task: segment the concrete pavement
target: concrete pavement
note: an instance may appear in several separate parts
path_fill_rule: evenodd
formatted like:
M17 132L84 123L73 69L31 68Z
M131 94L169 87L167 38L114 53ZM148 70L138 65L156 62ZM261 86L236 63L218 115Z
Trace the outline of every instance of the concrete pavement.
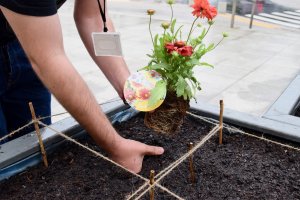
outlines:
M276 4L292 8L296 9L300 9L300 0L271 0L271 2L276 3Z
M228 32L230 37L225 40L219 47L203 58L203 61L213 64L216 68L212 69L198 67L195 72L201 83L203 90L197 94L197 100L214 105L218 105L219 99L223 99L227 108L258 116L262 116L281 94L296 75L300 74L299 48L300 50L299 29L290 29L262 22L254 22L253 29L248 29L249 19L242 17L235 18L235 28L229 29L231 14L220 14L216 19L215 23L205 40L216 43L222 38L222 32ZM151 51L151 42L148 30L148 17L144 12L150 8L157 10L153 20L152 29L154 33L162 33L160 25L162 21L166 21L170 18L168 5L162 3L121 0L110 0L109 5L109 13L115 24L117 31L121 33L124 56L129 67L132 72L146 65L150 59L145 55ZM73 1L68 1L59 11L63 30L65 47L70 59L95 95L98 102L104 102L117 96L117 94L101 72L89 57L78 35L72 18L73 6ZM174 7L175 16L184 27L184 32L187 33L193 19L190 6L177 3ZM57 101L53 99L52 108L53 114L64 111ZM54 122L62 118L54 118ZM202 25L207 26L204 20Z

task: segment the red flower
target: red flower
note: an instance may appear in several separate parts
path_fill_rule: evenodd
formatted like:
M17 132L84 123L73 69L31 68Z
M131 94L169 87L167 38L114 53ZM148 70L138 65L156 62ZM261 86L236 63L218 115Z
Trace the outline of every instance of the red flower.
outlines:
M185 42L183 41L176 41L174 45L179 48L184 47L185 46Z
M174 50L175 52L177 48L177 46L175 50L175 47L173 43L166 43L165 45L165 49L166 48L168 53L171 54Z
M151 94L149 90L147 89L141 89L139 92L140 95L139 95L141 99L145 100L149 99L149 98Z
M183 56L191 56L193 54L193 50L192 46L185 46L183 47L178 49L178 53Z
M195 16L202 18L206 17L208 20L212 20L217 14L217 11L215 7L211 6L207 0L194 0L195 4L191 6L194 8L194 11L191 13Z
M168 53L170 54L174 51L179 52L177 53L183 56L191 56L193 54L193 50L192 46L187 46L186 47L185 42L181 41L177 41L176 43L175 41L175 44L172 43L168 43L165 45L165 49L166 47Z

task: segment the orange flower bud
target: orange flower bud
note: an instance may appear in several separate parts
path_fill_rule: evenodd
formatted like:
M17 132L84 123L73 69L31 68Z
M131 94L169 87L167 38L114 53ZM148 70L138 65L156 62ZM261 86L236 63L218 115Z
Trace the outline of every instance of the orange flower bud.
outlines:
M154 15L155 11L156 10L151 9L148 9L147 11L148 15Z

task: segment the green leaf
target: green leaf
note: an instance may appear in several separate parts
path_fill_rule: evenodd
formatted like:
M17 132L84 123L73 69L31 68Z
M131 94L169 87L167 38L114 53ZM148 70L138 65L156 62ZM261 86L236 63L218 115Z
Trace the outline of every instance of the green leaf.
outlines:
M206 29L204 27L203 30L201 34L198 38L201 42L202 41L206 33Z
M174 35L174 39L176 39L179 31L180 31L183 26L182 24L177 30L175 34Z
M194 58L189 61L193 66L200 65L201 65L201 64L198 59Z
M180 29L180 40L182 40L182 31Z
M202 88L200 86L200 82L198 81L197 80L195 77L191 77L191 79L196 85L198 91L199 89L199 92Z
M184 100L187 100L187 93L184 93L183 96Z
M178 77L178 81L176 85L176 93L178 97L183 96L184 94L185 89L188 84L186 82L183 77L179 75Z
M149 107L150 107L154 106L157 102L165 97L167 88L166 89L167 83L163 80L159 81L158 81L155 86L151 91L151 95L149 101Z
M146 54L148 57L153 58L154 58L154 55Z
M172 42L172 37L168 31L165 35L165 41L168 42Z
M206 48L206 52L208 52L212 50L213 48L214 50L214 44L213 43L211 44Z
M174 32L175 25L176 23L176 19L174 19L171 24L171 28L170 28L172 35Z
M197 49L195 54L197 58L198 59L199 59L206 53L205 46L204 44L201 44L198 49Z
M185 89L185 93L184 98L185 100L190 99L194 96L193 95L191 89L189 85L187 85Z
M214 68L214 66L210 64L205 62L201 62L200 65L203 66L207 66L213 68Z
M198 44L198 43L197 39L191 39L190 42L189 42L191 46L195 49L195 48Z
M142 68L137 70L137 72L145 70L148 70L149 68L149 66L146 66Z
M150 66L150 69L154 70L161 69L170 69L171 66L167 65L169 64L162 63L158 63L160 64L155 64Z
M159 35L157 33L154 38L154 48L156 48Z

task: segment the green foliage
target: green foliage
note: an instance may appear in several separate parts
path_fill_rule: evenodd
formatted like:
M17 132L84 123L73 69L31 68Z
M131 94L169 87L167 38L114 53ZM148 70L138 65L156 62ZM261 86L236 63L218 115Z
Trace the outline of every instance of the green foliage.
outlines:
M175 91L178 97L182 97L187 100L194 98L197 90L201 90L200 83L194 75L194 66L210 67L213 68L211 64L201 61L202 57L207 53L215 49L218 44L214 45L213 43L206 45L203 41L213 23L209 23L208 29L204 28L199 24L193 29L194 24L198 18L195 19L192 26L188 37L186 41L182 41L182 30L183 26L176 27L176 19L171 18L170 23L166 23L162 24L163 30L163 34L156 34L153 41L153 48L152 53L147 55L150 59L148 65L141 69L154 70L161 74L163 78L163 81L159 83L153 91L151 102L160 98L163 91L162 87L166 87L168 90ZM177 50L167 51L166 44L174 44L179 41L183 43L184 46L188 46L192 48L192 53L188 55L184 55ZM223 33L223 38L229 36ZM193 31L198 31L192 36ZM172 12L172 4L170 4Z
M164 95L166 94L166 82L162 80L156 83L155 88L154 87L151 91L151 95L149 101L149 107L151 107L160 100L163 99L164 99Z

